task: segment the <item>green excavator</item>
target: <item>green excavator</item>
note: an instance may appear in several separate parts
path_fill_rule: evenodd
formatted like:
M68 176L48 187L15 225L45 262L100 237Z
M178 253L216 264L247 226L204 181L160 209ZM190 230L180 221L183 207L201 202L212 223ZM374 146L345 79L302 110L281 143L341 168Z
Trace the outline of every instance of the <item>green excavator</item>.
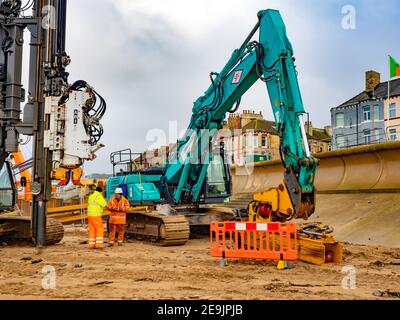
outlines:
M163 167L139 170L127 165L125 170L108 179L107 184L107 197L111 197L116 187L121 187L132 206L170 204L174 209L171 215L162 215L156 212L131 213L127 216L128 233L140 238L149 238L167 245L185 243L189 234L189 225L204 224L208 223L201 206L225 202L231 195L231 178L229 166L224 154L223 145L215 142L218 132L222 127L227 113L237 111L241 98L259 79L265 83L280 140L280 153L284 168L282 169L284 178L281 184L277 187L255 195L247 213L250 220L286 221L293 218L307 218L314 213L315 205L314 179L318 160L311 156L302 117L305 113L298 82L293 48L287 36L285 25L278 10L263 10L258 13L258 22L240 47L234 51L226 64L220 72L210 72L211 86L195 101L188 129L182 139L178 141L167 162ZM113 164L116 165L126 151L111 154ZM213 215L208 217L208 222L217 218ZM252 38L258 32L258 42ZM233 219L230 215L218 219ZM129 159L126 163L132 163L133 159Z

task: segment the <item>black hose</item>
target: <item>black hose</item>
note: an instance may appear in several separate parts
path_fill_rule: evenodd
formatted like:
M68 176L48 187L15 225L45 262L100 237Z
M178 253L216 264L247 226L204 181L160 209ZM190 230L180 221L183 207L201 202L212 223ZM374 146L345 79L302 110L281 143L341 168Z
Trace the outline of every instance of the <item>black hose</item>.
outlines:
M83 80L78 80L71 85L68 89L66 94L59 100L59 105L65 104L69 98L68 91L80 91L85 90L92 93L92 99L89 103L82 107L83 113L83 120L84 126L86 131L89 136L89 144L93 146L97 144L102 136L104 132L102 125L101 126L100 121L104 115L107 107L104 98L99 94Z
M233 113L237 112L238 108L239 109L241 102L241 98L239 98L236 103L236 105L233 109L229 110L229 113L233 114Z
M7 70L8 62L8 56L9 50L12 45L13 41L13 39L9 34L9 32L6 27L2 24L0 24L1 28L4 30L5 36L2 42L1 50L2 50L4 57L4 70ZM7 78L7 72L3 72L3 80L6 80Z

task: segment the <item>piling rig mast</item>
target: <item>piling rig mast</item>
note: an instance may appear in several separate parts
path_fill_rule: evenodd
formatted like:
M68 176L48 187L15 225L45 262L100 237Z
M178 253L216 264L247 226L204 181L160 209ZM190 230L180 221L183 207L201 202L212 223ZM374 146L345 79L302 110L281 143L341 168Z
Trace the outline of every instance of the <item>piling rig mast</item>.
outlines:
M0 60L0 169L9 165L7 159L10 154L18 151L20 135L33 136L32 150L34 162L33 166L31 190L32 195L31 236L36 245L41 246L46 244L46 218L47 204L50 199L52 179L58 180L65 185L72 179L74 184L78 184L82 173L80 167L85 160L94 160L94 154L102 145L98 143L103 131L100 120L104 114L106 107L104 99L84 81L78 81L70 86L66 69L72 60L65 51L67 0L29 0L24 4L19 0L2 0L0 4L0 41L1 45ZM24 32L27 28L30 34L29 81L26 103L22 111L21 103L25 102L25 91L22 86L22 76ZM13 211L14 200L9 206L8 211ZM30 16L25 15L28 10L33 10ZM5 174L11 170L1 170ZM8 179L13 182L11 175ZM13 196L16 196L14 187Z

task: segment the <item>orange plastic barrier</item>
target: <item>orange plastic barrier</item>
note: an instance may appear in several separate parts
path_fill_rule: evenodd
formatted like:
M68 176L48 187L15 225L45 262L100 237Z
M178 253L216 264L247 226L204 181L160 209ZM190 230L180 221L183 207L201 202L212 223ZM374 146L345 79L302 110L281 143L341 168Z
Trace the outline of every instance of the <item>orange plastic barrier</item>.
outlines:
M213 222L210 226L210 232L211 256L215 257L270 260L285 260L290 261L297 260L298 256L298 251L296 225L292 222L284 223L275 222L267 223L243 222Z

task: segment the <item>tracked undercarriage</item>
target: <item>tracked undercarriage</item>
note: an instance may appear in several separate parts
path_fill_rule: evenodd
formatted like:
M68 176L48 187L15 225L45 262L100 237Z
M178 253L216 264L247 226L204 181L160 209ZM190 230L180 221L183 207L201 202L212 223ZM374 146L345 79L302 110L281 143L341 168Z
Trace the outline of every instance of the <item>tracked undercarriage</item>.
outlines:
M148 212L140 211L128 212L127 215L126 237L144 241L148 241L163 246L173 246L185 244L191 236L209 234L209 226L211 221L224 221L231 220L235 218L231 211L221 212L214 209L204 208L199 212L195 212L193 208L174 208L174 213L170 215L163 215L156 211Z
M24 243L28 242L32 243L31 222L30 217L11 215L0 215L0 240L5 242L10 241L13 243L24 242ZM63 239L64 233L64 227L58 220L49 218L47 219L46 236L46 245L51 245L55 244L59 242Z
M126 237L141 240L149 241L162 246L168 246L183 245L188 241L190 233L189 223L185 216L181 215L172 215L170 216L162 215L154 211L149 213L145 212L131 212L127 214Z

